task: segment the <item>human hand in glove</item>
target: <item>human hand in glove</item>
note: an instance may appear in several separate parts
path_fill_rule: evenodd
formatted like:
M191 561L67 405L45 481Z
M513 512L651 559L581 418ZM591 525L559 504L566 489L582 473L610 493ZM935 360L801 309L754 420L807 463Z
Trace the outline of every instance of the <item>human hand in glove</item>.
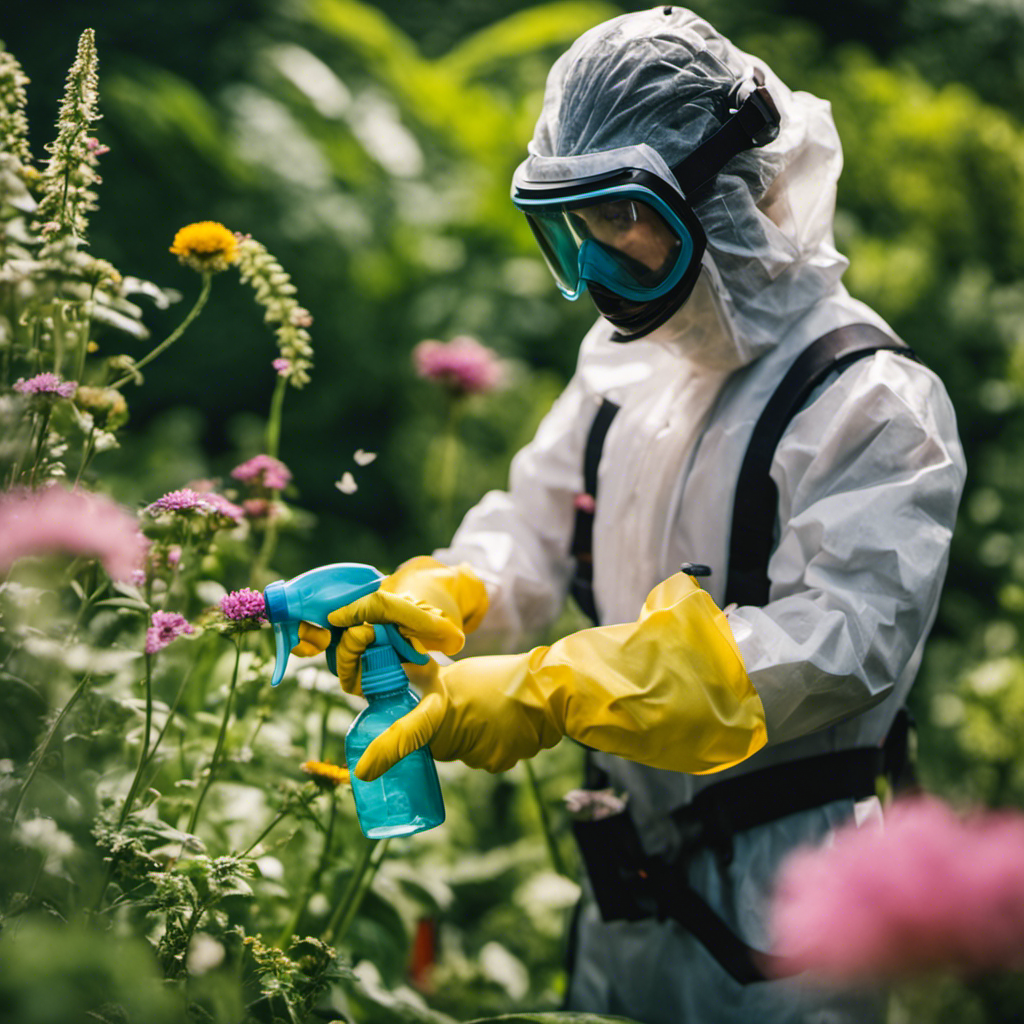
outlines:
M418 643L422 649L454 654L463 648L466 634L476 629L487 610L488 600L485 586L467 565L447 566L429 556L420 556L407 561L394 573L384 578L377 590L331 613L327 619L333 626L345 628L336 652L338 674L343 689L351 693L361 693L359 677L362 653L374 638L371 624L394 623L407 639ZM312 656L326 649L331 639L330 631L304 621L299 628L299 643L291 651L300 656Z
M765 744L767 738L762 704L747 675L724 614L690 577L679 573L651 591L637 622L587 629L525 654L467 658L449 665L406 666L411 679L424 695L420 704L373 741L355 767L358 778L373 780L409 753L427 743L438 760L460 759L469 765L498 773L558 742L563 734L598 750L657 768L700 774L714 772L741 762Z

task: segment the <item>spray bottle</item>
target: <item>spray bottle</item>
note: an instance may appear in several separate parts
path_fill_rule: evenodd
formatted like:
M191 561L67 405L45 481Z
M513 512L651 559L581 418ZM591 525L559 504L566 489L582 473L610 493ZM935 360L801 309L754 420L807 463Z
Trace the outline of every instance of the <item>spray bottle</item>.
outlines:
M436 768L427 748L417 749L371 783L357 779L353 768L372 739L418 704L401 661L425 664L429 656L417 652L392 624L374 625L375 640L362 655L361 686L368 704L353 721L346 735L345 749L359 824L365 836L372 839L409 835L435 827L444 821L445 813ZM329 669L336 674L336 647L343 631L330 625L328 613L378 589L383 575L371 566L357 563L337 563L316 568L287 581L269 583L264 592L267 614L275 634L276 660L272 686L277 686L283 677L291 648L299 642L298 627L303 620L331 630L332 638L326 652Z

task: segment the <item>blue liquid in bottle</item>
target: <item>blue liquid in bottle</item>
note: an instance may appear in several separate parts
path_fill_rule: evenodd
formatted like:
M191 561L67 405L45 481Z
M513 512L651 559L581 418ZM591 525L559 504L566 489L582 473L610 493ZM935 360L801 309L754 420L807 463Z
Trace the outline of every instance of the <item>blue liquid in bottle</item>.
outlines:
M376 626L377 640L363 655L361 685L368 705L352 723L346 735L345 750L359 824L365 836L372 839L411 835L440 825L445 819L443 800L433 758L425 747L412 752L373 782L362 781L355 776L355 766L373 739L417 705L418 699L409 687L408 680L397 654L380 628Z

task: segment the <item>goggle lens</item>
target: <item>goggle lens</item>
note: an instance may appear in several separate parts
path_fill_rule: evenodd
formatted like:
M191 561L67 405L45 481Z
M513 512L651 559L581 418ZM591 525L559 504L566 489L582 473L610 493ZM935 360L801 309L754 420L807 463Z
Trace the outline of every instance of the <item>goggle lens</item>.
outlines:
M678 218L669 219L651 203L637 197L622 197L599 201L553 203L523 209L546 261L561 291L572 299L580 296L587 280L593 280L626 297L641 301L663 294L677 282L689 266L694 254L694 244L691 234Z

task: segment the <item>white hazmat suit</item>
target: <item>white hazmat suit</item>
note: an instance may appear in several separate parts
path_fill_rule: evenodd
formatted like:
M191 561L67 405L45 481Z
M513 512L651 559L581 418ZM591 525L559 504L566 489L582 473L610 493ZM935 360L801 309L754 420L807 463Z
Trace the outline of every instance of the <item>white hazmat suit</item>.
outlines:
M570 548L588 430L602 399L620 405L603 447L593 533L594 596L602 623L633 622L649 591L687 562L708 564L714 574L702 583L720 606L724 598L732 504L739 469L757 418L793 360L810 343L838 326L864 322L889 330L879 316L849 295L839 280L848 262L834 248L832 221L842 151L827 102L787 89L762 61L743 53L685 8L661 7L615 19L583 35L553 67L530 153L560 158L646 142L673 166L716 126L713 94L760 69L783 120L771 144L736 156L693 206L709 238L702 273L692 295L671 318L644 337L623 344L602 318L583 339L576 372L528 445L514 457L507 491L488 493L467 515L440 561L470 564L487 585L490 606L474 645L510 650L559 614L573 570ZM939 601L965 469L953 409L941 382L927 367L895 352L880 352L854 363L818 389L790 424L775 452L771 475L778 489L777 542L769 565L770 597L766 606L724 608L749 676L764 706L769 745L723 774L693 776L658 770L608 755L595 756L613 786L629 793L629 807L648 852L671 852L679 842L668 813L689 802L700 788L776 763L881 742L911 687ZM869 1021L875 1011L870 997L818 994L798 978L740 986L676 921L604 922L587 902L578 921L569 1007L657 1022ZM765 902L778 861L797 843L819 839L852 812L851 801L841 801L737 834L729 866L703 850L689 864L690 881L749 944L765 949Z

